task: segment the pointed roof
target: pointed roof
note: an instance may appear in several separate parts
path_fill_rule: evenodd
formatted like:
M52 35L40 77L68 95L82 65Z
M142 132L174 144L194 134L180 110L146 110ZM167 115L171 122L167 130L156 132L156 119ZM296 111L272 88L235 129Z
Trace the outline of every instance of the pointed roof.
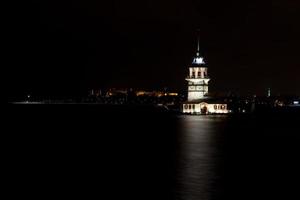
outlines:
M199 57L200 55L200 44L199 35L197 38L197 49L196 56Z
M198 33L197 42L197 46L196 57L194 57L192 64L201 65L205 64L205 63L203 59L204 58L200 56L200 42L199 35Z

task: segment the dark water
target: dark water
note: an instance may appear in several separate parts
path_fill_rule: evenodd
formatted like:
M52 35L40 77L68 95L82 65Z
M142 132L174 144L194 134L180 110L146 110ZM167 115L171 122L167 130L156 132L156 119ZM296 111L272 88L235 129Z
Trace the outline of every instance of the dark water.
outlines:
M94 105L9 105L9 111L7 129L4 134L5 173L8 177L5 185L11 198L28 197L32 199L57 198L90 198L113 199L117 198L144 199L204 200L213 199L268 199L272 198L293 199L300 197L298 193L299 177L300 116L296 114L270 114L227 116L190 116L169 114L157 109L142 107L106 107Z

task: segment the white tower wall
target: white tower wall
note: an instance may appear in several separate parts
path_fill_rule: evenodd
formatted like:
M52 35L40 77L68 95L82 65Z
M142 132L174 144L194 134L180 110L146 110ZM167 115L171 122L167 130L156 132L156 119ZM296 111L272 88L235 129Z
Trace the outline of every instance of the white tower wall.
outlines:
M189 75L186 79L188 82L188 101L196 100L205 98L205 97L208 93L208 83L210 79L208 78L207 73L207 67L190 67L189 70Z

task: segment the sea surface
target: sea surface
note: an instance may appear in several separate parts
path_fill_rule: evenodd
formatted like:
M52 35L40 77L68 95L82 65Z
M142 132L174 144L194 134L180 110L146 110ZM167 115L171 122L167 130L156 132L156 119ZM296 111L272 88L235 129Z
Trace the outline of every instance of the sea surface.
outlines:
M209 115L205 116L181 115L166 112L159 108L140 106L65 105L9 105L5 125L6 129L3 133L3 150L5 170L1 170L6 177L4 190L8 192L10 199L95 199L157 199L172 200L271 199L275 198L286 199L299 199L300 167L299 163L300 153L300 116L296 113L290 113L223 115Z

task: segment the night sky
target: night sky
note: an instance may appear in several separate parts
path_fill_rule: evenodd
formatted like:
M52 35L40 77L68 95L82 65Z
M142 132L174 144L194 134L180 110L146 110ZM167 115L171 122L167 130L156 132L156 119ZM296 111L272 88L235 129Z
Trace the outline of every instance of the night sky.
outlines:
M210 85L210 92L235 92L243 95L264 94L269 86L272 90L272 94L300 94L300 63L299 59L300 47L300 3L294 0L250 1L235 0L231 1L197 0L190 1L174 0L134 0L88 1L84 0L76 1L44 1L37 1L15 2L11 13L7 16L9 27L9 33L7 50L10 62L6 65L9 69L9 78L7 83L10 87L9 96L18 97L26 94L50 96L61 96L87 94L87 90L91 88L125 87L152 89L161 89L166 87L170 90L179 91L184 91L186 87L185 78L196 50L197 29L200 29L200 47L201 53L209 67Z

